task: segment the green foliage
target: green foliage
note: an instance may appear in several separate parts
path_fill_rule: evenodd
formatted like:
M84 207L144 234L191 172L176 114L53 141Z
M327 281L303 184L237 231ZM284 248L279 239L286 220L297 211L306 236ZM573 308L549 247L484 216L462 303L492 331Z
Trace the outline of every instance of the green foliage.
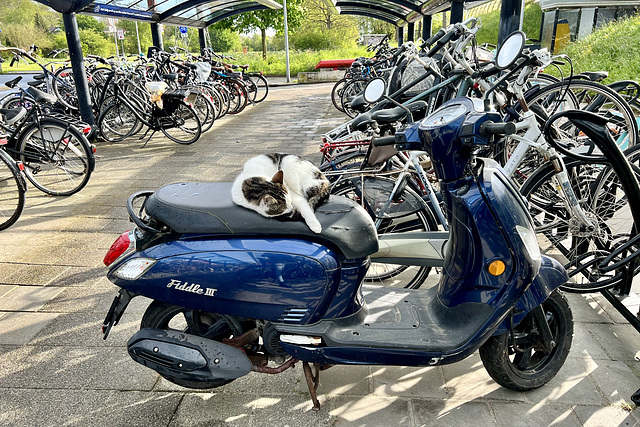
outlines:
M50 27L56 27L60 21L60 16L43 5L29 0L2 0L0 3L0 44L28 49L33 44L46 49L53 45L50 32Z
M311 49L316 50L352 47L357 43L358 37L358 32L357 21L352 17L338 14L322 0L305 0L303 6L305 17L299 29L292 32L289 38L291 46L296 49L301 50Z
M229 29L221 28L215 28L212 26L208 29L212 48L215 52L236 51L240 50L242 45L240 37L238 33Z
M598 29L588 36L574 43L569 44L564 52L572 59L576 72L587 71L609 71L609 76L607 81L611 82L619 80L629 79L634 80L640 79L640 16L636 15L627 19L612 22ZM569 70L566 66L563 72L566 76Z
M125 51L128 54L138 54L138 43L136 35L136 26L134 21L119 20L116 28L125 30L125 37L124 41ZM143 55L146 55L148 47L153 45L150 25L146 23L138 23L138 33L140 40L140 50ZM114 46L113 52L115 53L115 43L113 35L109 37L109 44ZM122 49L122 41L119 41L120 49Z
M360 47L315 51L294 51L290 52L290 67L291 75L296 76L298 72L315 71L315 67L320 60L327 59L345 59L354 58L367 55L366 47ZM250 65L249 71L261 71L266 75L279 75L281 76L286 74L285 63L285 55L284 51L275 51L270 53L267 59L263 58L260 52L250 52L246 55L241 52L230 52L228 54L237 58L237 63L245 63Z

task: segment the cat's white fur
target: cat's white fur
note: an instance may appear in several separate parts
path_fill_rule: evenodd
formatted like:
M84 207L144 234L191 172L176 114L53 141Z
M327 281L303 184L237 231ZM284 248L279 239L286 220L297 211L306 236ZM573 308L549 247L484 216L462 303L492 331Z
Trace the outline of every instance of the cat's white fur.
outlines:
M247 179L253 177L261 177L269 181L281 169L283 173L283 183L288 193L287 202L287 209L284 213L289 213L295 210L300 213L308 226L313 232L318 233L322 232L322 227L305 196L306 189L319 184L318 180L313 178L314 172L317 168L312 163L305 161L301 161L294 155L283 157L279 169L267 155L261 155L248 160L245 164L242 172L234 181L231 192L233 202L239 205L265 215L264 209L248 202L244 196L242 189L242 183Z

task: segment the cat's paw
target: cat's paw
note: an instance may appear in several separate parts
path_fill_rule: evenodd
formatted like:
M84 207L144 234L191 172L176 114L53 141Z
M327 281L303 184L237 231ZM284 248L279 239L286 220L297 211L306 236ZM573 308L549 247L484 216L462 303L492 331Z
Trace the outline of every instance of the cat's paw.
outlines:
M307 224L311 230L312 231L317 234L321 233L322 229L322 227L318 220L314 221L307 221Z

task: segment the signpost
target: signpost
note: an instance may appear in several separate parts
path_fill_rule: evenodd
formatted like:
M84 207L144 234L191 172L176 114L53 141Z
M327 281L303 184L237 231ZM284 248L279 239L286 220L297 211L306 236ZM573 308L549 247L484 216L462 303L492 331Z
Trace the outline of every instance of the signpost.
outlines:
M179 28L181 35L183 38L187 37L188 29L187 27L180 26Z

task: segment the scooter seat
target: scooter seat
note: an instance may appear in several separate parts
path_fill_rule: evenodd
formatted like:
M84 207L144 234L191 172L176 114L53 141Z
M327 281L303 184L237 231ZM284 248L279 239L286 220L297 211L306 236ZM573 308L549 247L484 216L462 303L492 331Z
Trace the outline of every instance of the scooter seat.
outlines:
M378 241L375 226L371 219L360 205L344 197L330 196L328 202L317 208L315 213L322 226L322 232L317 234L310 230L303 220L284 220L265 217L249 209L236 205L231 199L231 191L232 183L177 183L168 185L157 190L147 200L145 210L149 216L171 228L175 232L183 234L205 234L250 236L294 236L298 238L311 238L328 242L335 246L349 259L363 258L378 251Z

